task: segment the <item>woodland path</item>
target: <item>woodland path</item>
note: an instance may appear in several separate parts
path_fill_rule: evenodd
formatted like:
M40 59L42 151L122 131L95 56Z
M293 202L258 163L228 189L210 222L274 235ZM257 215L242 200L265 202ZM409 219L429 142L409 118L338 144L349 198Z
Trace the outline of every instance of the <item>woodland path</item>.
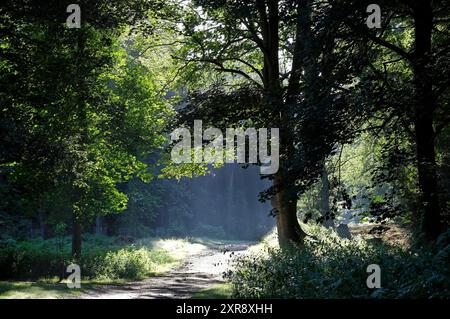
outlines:
M164 274L148 278L141 281L131 282L121 285L101 285L95 286L83 293L79 298L84 299L169 299L176 298L183 299L192 297L201 290L212 286L224 282L222 275L229 267L229 261L235 256L246 254L250 243L240 243L238 244L232 244L209 246L200 252L189 257L178 267Z

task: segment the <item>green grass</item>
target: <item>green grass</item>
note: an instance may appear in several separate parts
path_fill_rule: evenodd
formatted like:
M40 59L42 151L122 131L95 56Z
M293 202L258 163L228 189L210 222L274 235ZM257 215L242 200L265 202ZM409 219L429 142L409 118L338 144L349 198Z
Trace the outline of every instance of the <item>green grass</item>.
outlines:
M5 281L0 281L0 299L51 299L77 297L82 291L80 290L67 288L66 284L62 283L51 283L39 282L19 281L15 282Z
M88 236L84 238L82 259L78 262L81 268L82 276L82 289L69 289L64 282L58 283L57 275L60 270L60 261L62 256L66 265L70 263L70 238L64 238L64 245L62 254L57 251L54 239L44 241L39 239L21 242L10 241L0 246L0 275L7 281L0 281L0 298L65 298L77 295L94 285L121 284L131 280L137 280L167 272L177 266L189 255L197 253L206 248L204 245L184 239L171 239L149 238L142 239L130 244L120 243L114 238L103 236Z
M230 299L232 294L232 286L228 283L221 283L223 284L218 284L213 286L209 288L204 289L196 293L193 297L193 299Z

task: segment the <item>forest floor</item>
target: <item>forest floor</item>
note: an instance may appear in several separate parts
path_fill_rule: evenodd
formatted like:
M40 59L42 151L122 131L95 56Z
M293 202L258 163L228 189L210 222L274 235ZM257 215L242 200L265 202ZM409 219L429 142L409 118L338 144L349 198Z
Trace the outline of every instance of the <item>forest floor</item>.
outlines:
M352 236L360 236L367 240L377 240L392 245L408 248L411 246L412 243L411 232L405 227L394 223L390 223L386 225L364 224L349 226Z
M94 285L75 298L88 299L129 299L184 298L191 298L226 297L228 289L222 276L229 266L229 261L235 256L242 255L248 253L248 249L253 243L229 243L225 244L219 243L208 243L205 249L186 258L184 262L178 267L165 273L139 281L130 282L119 285Z

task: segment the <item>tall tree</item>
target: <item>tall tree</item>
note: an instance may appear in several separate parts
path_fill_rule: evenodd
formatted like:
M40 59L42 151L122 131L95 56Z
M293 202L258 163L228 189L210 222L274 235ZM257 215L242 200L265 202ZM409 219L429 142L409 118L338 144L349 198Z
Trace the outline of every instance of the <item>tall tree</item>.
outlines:
M351 75L359 71L366 53L358 42L349 43L342 39L341 18L333 12L334 8L328 3L317 3L309 0L295 1L196 1L197 6L185 21L185 36L190 40L181 56L188 64L212 66L216 71L235 76L225 76L222 83L232 82L230 89L213 89L195 94L185 112L191 120L197 116L203 119L213 119L214 125L234 125L246 120L253 125L264 127L278 127L280 131L280 170L271 177L274 185L262 196L271 198L277 220L279 241L282 246L290 242L300 243L305 235L297 220L297 196L312 185L320 175L324 159L331 153L336 142L348 140L359 111L346 96L350 88L354 87ZM339 46L333 44L341 38Z
M126 27L134 25L146 17L150 9L157 10L162 8L162 2L130 1L83 1L79 2L82 14L81 27L70 29L66 26L68 1L8 1L1 6L0 23L3 33L1 50L2 64L1 121L8 147L2 152L0 166L12 167L8 177L10 182L21 186L21 195L32 203L46 202L62 220L64 212L72 216L72 254L80 258L82 224L96 215L124 211L128 198L118 190L118 185L134 175L146 176L146 165L141 160L149 148L162 141L157 132L164 120L162 116L157 124L151 123L155 119L149 115L163 115L165 104L157 101L153 91L131 60L127 61L119 44L119 38ZM14 130L7 130L8 126L18 128ZM123 73L124 65L127 72Z
M440 131L450 123L447 116L441 116L448 106L443 98L448 90L449 48L448 24L449 4L445 1L419 0L421 1L383 1L379 2L383 15L382 28L371 30L355 23L355 17L365 11L370 1L356 2L350 1L344 4L353 10L355 14L349 15L346 22L352 30L352 36L366 39L372 42L376 47L381 48L395 56L394 62L401 63L405 61L411 73L410 77L403 85L403 90L412 87L411 99L404 100L411 105L401 108L407 111L400 115L408 125L412 124L414 131L414 139L416 147L416 163L418 175L418 184L421 195L421 206L419 212L421 219L421 229L427 239L434 240L445 228L445 224L440 203L436 161L435 140ZM396 104L393 100L386 102ZM409 40L411 32L414 36Z

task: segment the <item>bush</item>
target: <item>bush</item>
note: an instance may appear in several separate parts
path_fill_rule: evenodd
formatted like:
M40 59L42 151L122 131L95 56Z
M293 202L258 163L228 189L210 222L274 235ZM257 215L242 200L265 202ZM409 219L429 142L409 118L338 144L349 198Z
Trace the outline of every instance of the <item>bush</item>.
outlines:
M377 242L373 242L360 239L349 240L340 238L325 230L319 230L317 234L318 240L306 240L303 247L282 251L278 249L268 248L266 253L239 258L234 261L234 271L229 271L226 275L233 285L233 296L239 298L434 298L450 298L449 278L450 252L449 241L444 239L434 247L424 248L409 251ZM369 289L366 285L367 274L366 269L369 264L378 264L381 268L381 289Z
M79 261L73 261L81 266L83 279L116 279L121 278L138 279L148 275L155 270L157 265L173 261L166 251L153 249L138 245L116 245L112 237L87 235L83 240L83 255ZM70 254L71 241L66 236L63 240L63 250L58 249L56 239L44 240L37 239L30 241L18 242L11 240L0 242L0 279L26 279L49 278L64 274L65 267L72 262Z
M130 247L111 251L102 250L100 251L93 251L84 255L81 261L81 268L85 270L83 275L88 278L102 278L116 279L120 278L135 279L140 279L150 274L156 270L156 265L173 261L164 251L153 251L143 247L139 248L135 247Z
M61 275L63 268L62 261L68 259L68 253L61 253L57 248L54 240L46 242L41 240L25 241L19 242L12 240L4 240L0 242L0 279L20 278L19 279L35 278L57 276Z

